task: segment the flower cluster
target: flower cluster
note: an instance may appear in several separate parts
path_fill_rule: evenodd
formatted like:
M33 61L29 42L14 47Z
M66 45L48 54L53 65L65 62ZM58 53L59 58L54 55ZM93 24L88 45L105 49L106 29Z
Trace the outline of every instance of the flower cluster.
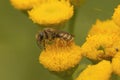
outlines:
M37 41L40 46L44 47L44 48L41 52L39 58L39 62L47 69L51 72L53 72L62 73L59 75L70 75L70 77L81 60L82 58L82 52L80 46L76 45L74 41L74 37L68 33L66 32L58 31L51 28L46 28L42 30L44 31L39 32L36 36ZM58 25L64 23L67 21L73 16L74 11L74 7L73 3L76 3L76 1L68 0L10 0L11 4L17 9L23 11L27 13L29 18L35 23L36 23L40 25L44 25L46 27L50 27L55 25L60 26Z
M117 75L120 76L120 23L119 25L120 19L120 6L118 6L115 10L115 12L113 14L112 19L104 20L106 21L101 21L97 19L96 23L93 25L92 26L92 27L88 33L88 35L86 39L86 42L81 46L82 52L83 50L83 55L89 59L95 64L93 65L88 65L88 67L82 72L80 74L76 80L110 80L112 73Z
M115 10L111 19L109 19L102 21L98 19L97 19L95 24L92 25L90 30L89 31L85 41L82 46L77 45L74 40L74 36L69 33L51 28L43 29L43 31L39 32L37 36L36 36L38 44L39 45L43 47L42 51L40 52L39 61L43 66L45 68L54 73L65 78L67 76L71 77L75 71L80 62L83 57L87 58L89 60L95 64L89 64L80 74L75 80L110 80L112 73L117 75L120 76L120 4ZM27 12L29 18L35 23L40 24L38 25L43 25L46 27L50 27L55 25L59 26L60 24L64 23L69 20L73 16L74 12L74 9L79 1L80 0L10 0L11 3L16 9L26 11L26 14Z

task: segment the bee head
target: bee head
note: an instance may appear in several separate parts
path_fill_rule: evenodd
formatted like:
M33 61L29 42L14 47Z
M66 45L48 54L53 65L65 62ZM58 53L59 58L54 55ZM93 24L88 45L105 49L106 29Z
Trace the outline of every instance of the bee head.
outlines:
M40 42L42 41L44 37L44 33L42 32L38 32L40 33L36 34L36 40Z

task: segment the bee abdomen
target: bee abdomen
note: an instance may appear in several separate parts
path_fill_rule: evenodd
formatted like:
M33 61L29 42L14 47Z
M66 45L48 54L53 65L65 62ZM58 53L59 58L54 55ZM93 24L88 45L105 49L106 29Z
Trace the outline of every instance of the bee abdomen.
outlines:
M58 38L60 38L67 41L71 41L75 38L72 37L74 36L70 34L65 32L59 32L58 34Z

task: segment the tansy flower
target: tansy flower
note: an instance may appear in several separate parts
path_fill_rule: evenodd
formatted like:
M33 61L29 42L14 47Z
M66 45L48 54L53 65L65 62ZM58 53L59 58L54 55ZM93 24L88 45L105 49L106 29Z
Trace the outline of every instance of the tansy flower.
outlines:
M69 43L68 43L65 41L58 39L56 39L54 43L47 45L45 50L42 51L39 57L39 60L42 65L46 68L51 71L59 72L63 71L68 70L75 67L78 63L79 64L80 61L82 57L81 54L81 48L79 46L75 45L73 41Z
M119 26L120 26L120 6L119 4L117 8L115 8L112 18L115 23Z
M112 60L113 73L114 73L120 76L120 52L118 52L114 57Z
M89 58L89 59L96 60L103 60L104 59L111 60L112 57L118 52L117 48L118 48L116 44L115 46L115 42L117 45L119 41L120 43L120 39L119 36L115 35L107 34L102 35L104 34L96 34L98 35L88 36L86 42L82 45L83 55Z
M113 20L109 20L103 21L97 20L95 24L93 25L88 34L90 35L101 34L113 34L120 35L120 27L115 24Z
M11 4L17 9L22 10L30 9L35 5L42 3L43 1L47 1L45 0L10 0Z
M34 23L41 24L41 25L45 25L58 24L63 22L71 18L73 14L73 6L70 5L69 1L62 0L58 1L60 0L52 0L54 1L49 1L38 6L35 6L32 10L28 12L29 14L30 19L32 19Z
M82 72L81 73L76 80L109 80L110 77L112 72L112 67L110 63L110 61L102 60L104 61L102 61L99 63L95 65L90 65Z

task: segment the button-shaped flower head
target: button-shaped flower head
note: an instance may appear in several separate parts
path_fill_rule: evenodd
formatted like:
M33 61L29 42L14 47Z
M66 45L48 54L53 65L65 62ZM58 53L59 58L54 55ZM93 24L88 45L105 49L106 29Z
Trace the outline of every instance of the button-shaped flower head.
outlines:
M110 77L112 72L112 64L111 66L110 61L102 60L104 61L102 61L99 63L95 65L90 65L82 72L80 74L76 80L109 80Z
M53 0L46 2L41 4L41 5L36 6L31 10L28 12L30 19L32 19L33 22L38 24L45 25L59 24L66 21L67 20L68 20L72 17L73 13L73 7L70 3L69 1L63 0Z
M75 43L73 41L68 43L65 41L60 39L56 39L54 42L54 43L47 45L46 44L46 49L42 51L39 57L39 60L42 65L46 68L51 71L60 72L68 70L75 67L78 63L79 64L80 61L82 57L81 54L81 48L79 46L75 45Z

